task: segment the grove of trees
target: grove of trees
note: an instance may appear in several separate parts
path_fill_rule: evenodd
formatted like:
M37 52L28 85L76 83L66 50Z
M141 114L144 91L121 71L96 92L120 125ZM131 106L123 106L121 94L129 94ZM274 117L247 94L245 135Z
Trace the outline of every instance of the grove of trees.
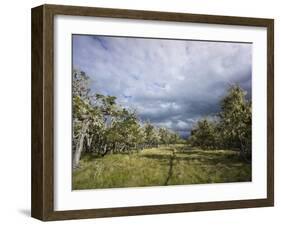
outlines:
M182 141L179 135L165 128L158 128L147 122L142 122L139 120L135 111L118 105L115 96L109 96L91 92L90 85L90 79L83 71L74 70L73 73L73 127L73 140L72 145L73 155L73 168L77 168L79 166L79 162L82 152L90 152L98 155L103 156L109 153L129 153L133 151L141 150L145 148L156 147L161 144L169 145L178 143Z
M135 110L124 107L117 103L116 97L92 92L91 89L90 79L83 71L73 70L73 94L72 98L73 106L73 137L72 141L73 159L73 169L78 167L82 152L88 152L100 156L117 153L130 153L153 147L158 147L158 145L171 145L184 142L178 134L167 129L157 127L148 122L143 122L139 120ZM251 159L252 133L252 122L251 101L247 100L245 91L239 85L233 85L229 87L226 95L220 102L221 111L213 117L204 118L198 121L192 129L187 141L189 145L209 150L226 149L239 150L242 157L247 160Z
M188 140L191 145L210 150L215 149L226 149L239 150L242 157L248 160L251 158L252 146L252 112L251 101L247 100L246 93L240 86L236 85L231 85L228 90L227 95L220 101L221 111L212 119L205 118L198 121L193 128L191 132L191 135Z

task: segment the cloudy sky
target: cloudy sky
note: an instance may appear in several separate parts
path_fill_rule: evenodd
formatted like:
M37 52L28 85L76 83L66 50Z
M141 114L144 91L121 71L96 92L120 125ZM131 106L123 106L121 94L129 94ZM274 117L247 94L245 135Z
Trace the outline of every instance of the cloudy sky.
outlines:
M251 77L252 45L247 43L236 43L178 40L152 39L96 36L80 35L73 35L73 67L85 72L92 78L92 92L116 96L119 104L136 109L141 121L148 121L159 126L163 126L178 132L183 136L187 136L195 122L202 117L213 116L219 111L219 101L225 94L229 84L239 84L251 95Z

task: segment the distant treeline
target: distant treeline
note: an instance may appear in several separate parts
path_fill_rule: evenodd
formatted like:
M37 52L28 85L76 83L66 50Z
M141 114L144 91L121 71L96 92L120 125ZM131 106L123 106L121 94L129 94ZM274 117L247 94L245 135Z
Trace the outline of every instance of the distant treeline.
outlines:
M135 111L121 106L116 103L116 97L99 94L92 94L90 87L90 79L83 71L73 70L73 140L72 144L73 156L73 168L76 168L79 164L80 157L82 152L88 152L95 153L98 155L103 156L109 153L131 152L136 150L140 150L146 148L155 147L161 144L169 145L179 143L183 141L178 134L165 128L158 128L147 122L145 123L141 123L137 116Z
M231 85L228 90L227 95L221 100L220 104L221 110L215 117L210 118L205 118L197 122L191 131L191 135L188 140L191 145L199 147L203 149L227 149L238 150L242 156L248 160L251 158L252 144L252 108L251 101L246 99L246 93L240 86L236 85Z

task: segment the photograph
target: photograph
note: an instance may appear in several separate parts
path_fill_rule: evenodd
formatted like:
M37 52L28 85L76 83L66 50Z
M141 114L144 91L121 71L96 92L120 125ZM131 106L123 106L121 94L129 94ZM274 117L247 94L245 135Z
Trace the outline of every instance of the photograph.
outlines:
M85 34L72 34L72 176L72 190L121 188L203 184L252 182L252 42L239 42L159 38L110 36Z
M31 198L31 217L44 221L112 217L265 207L274 207L274 19L245 13L229 15L226 11L220 15L182 11L154 11L150 6L144 10L140 9L44 4L31 9Z

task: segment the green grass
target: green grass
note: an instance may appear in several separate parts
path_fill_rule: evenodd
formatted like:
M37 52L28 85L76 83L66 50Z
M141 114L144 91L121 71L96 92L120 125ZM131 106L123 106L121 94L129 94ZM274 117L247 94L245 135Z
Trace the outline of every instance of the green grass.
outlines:
M99 157L89 154L83 155L80 161L80 168L73 172L73 189L113 188L124 187L159 186L168 185L193 184L215 183L236 182L240 182L251 181L251 164L248 164L242 160L237 152L228 150L216 150L208 151L190 148L183 145L170 145L172 146L146 149L138 153L128 154L110 154L103 157Z

